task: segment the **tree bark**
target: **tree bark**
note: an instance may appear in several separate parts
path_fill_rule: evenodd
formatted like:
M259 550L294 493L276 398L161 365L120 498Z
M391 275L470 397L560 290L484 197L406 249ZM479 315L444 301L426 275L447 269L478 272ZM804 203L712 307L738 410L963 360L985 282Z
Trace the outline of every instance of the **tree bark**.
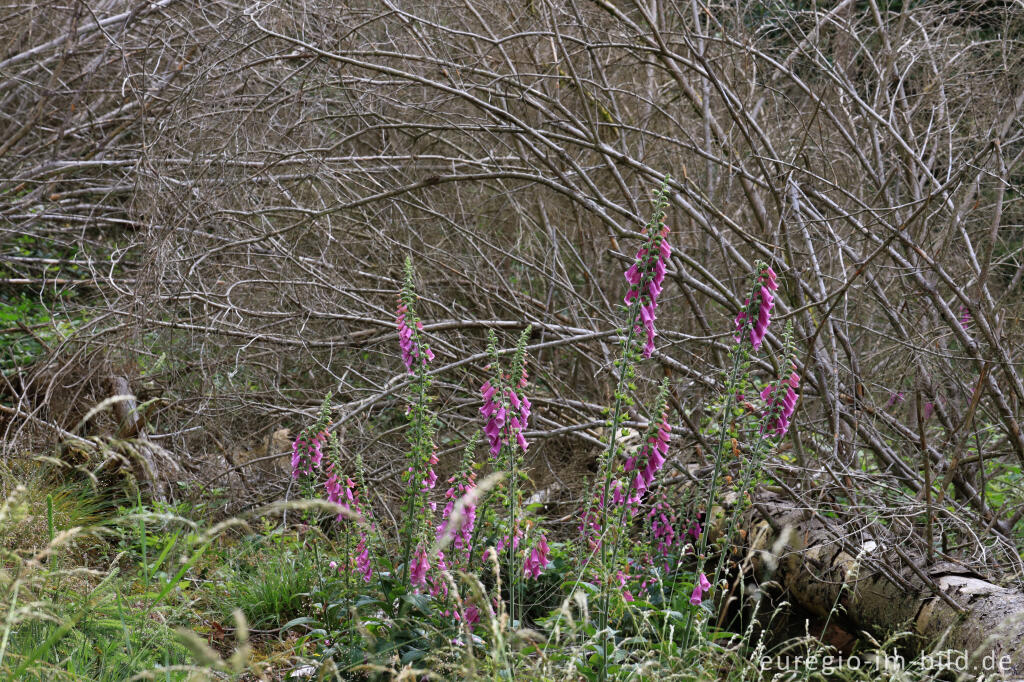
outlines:
M1011 676L1024 676L1024 593L988 582L965 567L949 562L929 564L895 544L889 548L857 533L839 529L815 511L797 507L791 500L773 493L761 493L745 516L756 570L763 579L772 578L787 590L792 600L807 611L824 618L839 604L844 619L863 630L910 627L928 643L939 642L937 649L966 652L970 669L981 672L986 664L1003 662L998 671Z

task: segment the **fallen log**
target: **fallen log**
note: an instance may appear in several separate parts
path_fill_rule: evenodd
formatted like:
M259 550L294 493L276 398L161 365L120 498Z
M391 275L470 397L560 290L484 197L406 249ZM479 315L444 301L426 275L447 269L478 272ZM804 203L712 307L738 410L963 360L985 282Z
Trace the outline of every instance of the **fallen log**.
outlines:
M834 527L833 523L814 511L796 506L791 500L778 494L761 492L744 515L754 567L759 578L775 580L788 592L789 599L813 615L826 618L838 604L845 619L857 628L868 631L909 627L928 642L939 642L939 649L963 652L967 667L975 672L998 673L1015 678L1024 677L1024 593L986 581L966 567L948 562L928 564L894 542L889 547Z

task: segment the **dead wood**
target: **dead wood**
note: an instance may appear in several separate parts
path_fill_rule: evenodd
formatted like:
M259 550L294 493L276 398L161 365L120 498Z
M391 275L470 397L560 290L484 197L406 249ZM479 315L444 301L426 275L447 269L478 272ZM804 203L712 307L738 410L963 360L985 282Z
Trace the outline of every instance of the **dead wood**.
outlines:
M176 455L149 438L145 431L145 420L127 377L113 374L106 380L112 395L95 407L84 417L76 430L108 407L112 409L117 419L117 426L114 433L80 437L71 433L65 435L59 449L62 458L65 462L90 473L95 479L101 474L129 474L134 484L139 486L151 500L166 502L172 498L176 483L190 478Z
M816 616L826 617L838 606L839 617L866 631L909 628L928 642L939 642L939 648L967 652L972 667L980 670L986 656L1006 663L1001 672L1016 675L1024 673L1024 593L987 581L963 565L947 561L930 564L900 547L898 538L875 537L866 531L840 527L812 509L799 507L786 498L773 493L761 493L745 517L755 568L762 580L770 578L782 585L794 602Z

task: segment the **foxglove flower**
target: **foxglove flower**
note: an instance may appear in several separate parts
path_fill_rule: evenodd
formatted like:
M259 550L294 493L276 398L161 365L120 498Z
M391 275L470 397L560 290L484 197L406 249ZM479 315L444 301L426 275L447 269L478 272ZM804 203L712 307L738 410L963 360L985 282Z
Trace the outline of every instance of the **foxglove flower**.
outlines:
M420 358L420 349L418 338L414 339L413 329L408 325L407 316L409 312L408 307L405 303L400 303L397 309L396 322L403 362L407 368L408 373L414 374L413 365L416 360ZM434 355L429 347L425 347L422 360L423 364L434 359ZM415 324L417 330L422 332L423 324L418 319Z
M508 393L511 410L509 424L513 432L517 442L523 452L527 451L528 445L522 432L526 425L530 414L530 410L532 406L529 400L524 395L521 399L514 389L509 389ZM525 368L521 386L525 381Z
M469 551L476 519L476 505L468 502L463 506L461 523L458 528L449 528L451 522L450 517L455 507L456 501L468 494L475 488L475 476L474 472L469 472L464 481L456 483L456 475L448 479L450 486L444 495L447 501L442 513L442 519L436 530L436 537L440 538L451 531L452 545L455 549L460 551L464 550Z
M426 572L430 567L426 551L420 547L417 551L413 559L410 574L410 581L413 586L420 586L426 583Z
M904 396L903 392L894 392L890 397L887 403L886 408L890 408L904 401Z
M453 619L457 622L464 622L468 627L471 633L475 629L475 625L480 621L480 609L474 604L464 604L461 613L458 609L454 609L452 615Z
M328 501L336 504L340 504L343 496L343 487L337 474L333 471L334 467L332 462L330 467L331 471L325 483L325 487Z
M314 468L319 468L323 459L323 446L327 440L328 436L326 431L320 431L311 436L300 434L292 444L292 457L291 461L293 478L298 478L300 473L311 474Z
M439 460L438 460L435 450L430 456L427 463L428 467L427 472L421 483L422 487L427 490L431 490L436 486L437 476L432 467L437 464Z
M628 501L632 503L639 500L628 500L623 490L623 483L617 479L611 483L612 503L617 506L624 504Z
M630 578L629 574L619 568L615 577L621 589L624 601L628 603L634 601L634 597L630 591L626 589L627 583Z
M663 556L667 556L676 542L676 534L674 520L674 515L670 506L663 500L654 504L648 514L650 522L652 535L657 543L656 547L658 552Z
M486 421L484 431L488 439L491 455L495 457L499 455L503 443L502 432L503 427L508 426L508 435L515 440L521 450L525 452L528 447L523 431L527 425L532 405L527 397L521 396L514 388L507 388L508 411L498 395L496 389L488 379L480 388L484 403L480 410ZM524 377L520 382L520 388L525 384L525 369Z
M435 560L435 567L438 571L431 574L431 576L428 580L430 586L428 591L430 595L440 600L448 598L449 590L448 582L441 576L437 572L442 572L448 570L448 566L445 562L445 556L443 551L438 551Z
M476 606L471 604L465 607L463 615L464 620L471 628L480 620L480 609ZM458 614L456 614L457 618Z
M536 579L540 573L550 562L548 558L549 548L547 544L546 537L542 535L536 546L531 551L530 555L524 563L524 577L531 577Z
M966 331L968 326L971 321L971 315L969 310L966 306L962 305L960 307L960 318L959 320L961 328Z
M687 532L693 539L695 543L699 538L703 530L702 523L705 516L703 512L699 512L694 522L690 527Z
M799 386L799 376L794 369L788 379L782 383L786 391L785 396L781 399L780 404L776 404L773 394L775 386L767 386L761 393L761 398L768 402L768 411L777 410L777 414L764 428L769 431L773 431L778 438L784 436L789 427L791 418L794 411L798 397L796 391Z
M369 557L368 540L365 532L360 530L360 540L356 548L356 564L357 570L365 582L370 583L372 576L372 564Z
M499 402L495 402L494 397L497 389L487 380L481 388L484 404L480 411L487 421L484 430L489 442L491 455L497 457L500 452L502 440L501 435L501 430L504 425L506 416L506 410Z
M699 606L702 602L703 598L703 594L709 591L711 587L711 585L704 573L701 573L691 595L690 602L692 605Z
M513 550L517 550L524 533L517 523L516 527L511 539ZM508 546L509 540L509 535L507 534L498 539L495 549L499 552L503 551Z
M327 494L327 500L354 514L362 515L368 521L370 516L361 509L357 485L352 478L339 475L333 461L328 467L328 477L324 483ZM369 553L369 544L366 531L361 526L358 532L359 540L355 550L355 569L363 578L364 582L370 582L372 575L372 564ZM352 568L352 560L350 556L345 562L348 570ZM340 522L345 520L345 514L339 513L335 519ZM332 568L337 567L340 572L346 569L337 566L336 562L331 562Z
M604 508L603 495L597 494L591 507L583 516L581 523L578 529L586 541L590 552L590 556L594 556L600 550L601 546L602 527L601 520L601 510ZM621 490L621 482L617 481L619 490Z
M631 486L633 493L630 499L631 503L639 502L654 479L655 475L665 462L665 455L667 454L671 428L667 420L667 411L663 411L661 420L657 430L649 433L647 439L636 456L627 458L624 469L627 473L636 472L632 477Z
M329 475L325 483L328 501L339 505L345 510L358 513L358 495L356 491L354 481L349 477L341 478L334 469L335 465L332 462L329 466ZM340 512L337 517L337 521L343 521L344 515Z
M645 246L638 251L635 262L628 268L624 275L630 287L624 299L627 305L632 305L635 301L639 301L639 323L635 328L636 333L645 333L646 339L643 350L643 357L650 358L654 349L656 310L659 297L663 289L663 283L667 269L666 264L670 257L672 249L667 240L668 226L662 226L661 230L652 234Z
M744 307L735 317L736 334L733 338L738 343L742 340L740 336L750 320L750 331L749 335L753 349L758 350L766 334L770 321L770 314L774 304L774 292L778 290L777 276L773 269L769 266L763 264L757 280L757 290L754 297L757 302L756 309L752 309L750 298L744 300Z

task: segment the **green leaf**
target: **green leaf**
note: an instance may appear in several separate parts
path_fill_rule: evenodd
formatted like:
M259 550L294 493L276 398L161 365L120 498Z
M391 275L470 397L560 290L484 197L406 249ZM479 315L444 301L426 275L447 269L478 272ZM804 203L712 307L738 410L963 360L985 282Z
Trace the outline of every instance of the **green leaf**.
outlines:
M308 617L300 617L287 622L281 628L281 632L283 633L292 628L301 625L313 625L318 626L320 625L319 621L314 618Z
M380 600L376 598L369 595L361 595L357 600L355 604L356 608L369 605L382 605L385 603Z
M432 614L431 604L431 600L429 596L424 594L409 594L407 593L402 595L401 599L422 614L428 616Z
M413 648L403 654L400 661L404 664L408 664L414 661L420 660L426 656L426 652L419 649Z

